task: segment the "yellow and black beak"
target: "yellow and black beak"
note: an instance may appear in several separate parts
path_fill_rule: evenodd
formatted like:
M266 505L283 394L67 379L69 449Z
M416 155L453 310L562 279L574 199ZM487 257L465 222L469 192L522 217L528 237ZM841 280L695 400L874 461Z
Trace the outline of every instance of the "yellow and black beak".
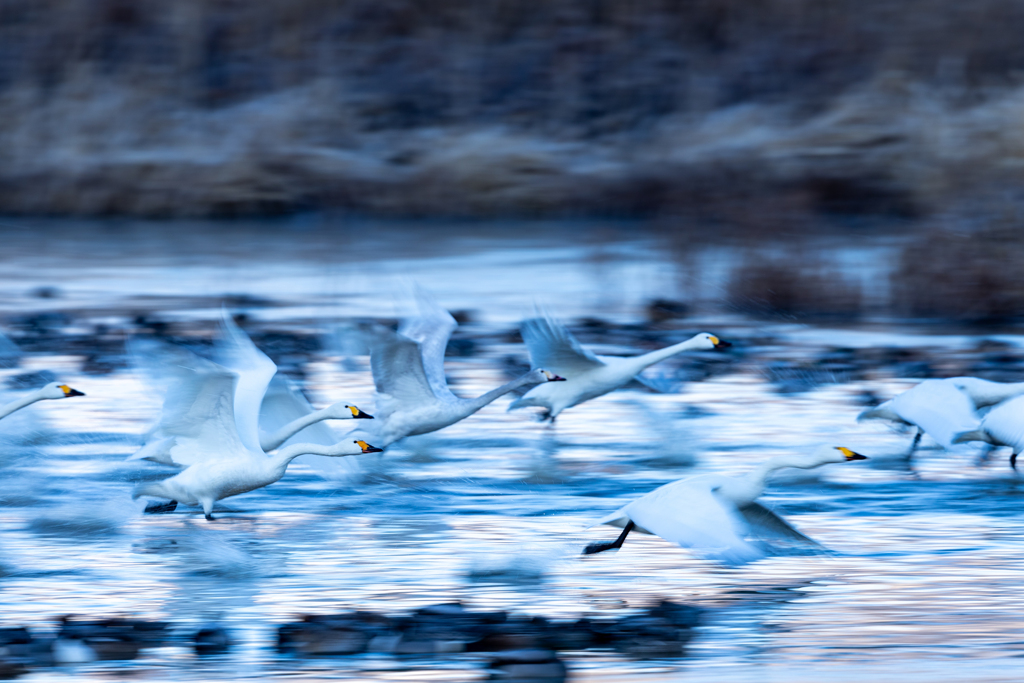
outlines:
M65 398L80 396L85 396L85 394L66 385L60 385L59 387L64 393Z
M561 381L566 381L566 379L558 375L546 370L542 371L548 382Z
M383 449L374 447L364 441L360 440L353 441L362 449L362 453L368 453L383 452Z
M844 447L836 447L845 457L847 461L862 460L867 460L867 457Z
M731 343L723 340L713 335L711 338L715 350L720 350L731 347L732 345Z
M349 410L353 413L353 419L374 419L373 416L368 414L364 412L356 406L349 406Z

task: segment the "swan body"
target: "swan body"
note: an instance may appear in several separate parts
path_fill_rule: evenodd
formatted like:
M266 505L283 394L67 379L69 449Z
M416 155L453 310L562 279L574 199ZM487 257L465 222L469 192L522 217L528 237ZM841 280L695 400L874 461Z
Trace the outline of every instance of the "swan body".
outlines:
M373 418L354 405L341 401L316 412L308 408L288 413L297 416L281 424L279 419L273 432L268 434L260 432L261 408L269 384L278 370L273 361L259 350L245 333L225 314L222 321L222 337L217 346L218 365L235 375L238 385L232 396L233 422L237 422L239 435L245 447L255 452L268 452L278 448L293 435L314 424L327 419L346 419ZM177 372L166 369L180 363L186 367L195 362L187 359L162 363L161 373L165 376L170 372L171 387L165 399L160 426L150 434L143 448L131 456L127 460L141 459L185 468L214 453L209 448L197 448L193 440L199 437L208 416L200 412L182 414L182 410L192 405L198 393L204 391L203 384L211 380L208 374L201 372ZM264 422L276 422L273 415L264 415ZM165 422L172 425L170 433L162 427ZM172 352L164 348L161 353L165 355Z
M878 406L863 411L857 418L859 422L870 419L879 419L917 427L918 431L911 449L912 454L920 440L922 433L926 433L948 451L954 444L953 438L960 433L977 429L980 424L974 399L961 386L971 387L980 401L992 400L995 392L979 383L998 384L974 378L927 379L926 380ZM962 380L976 380L976 382L966 382Z
M1008 383L1003 383L972 377L955 377L944 381L951 383L967 395L972 401L977 409L980 409L997 404L1017 396L1024 395L1024 382Z
M1016 461L1019 454L1024 448L1024 396L1018 396L997 405L988 412L980 421L976 428L958 433L953 439L953 443L963 443L971 441L980 441L999 446L1009 446L1012 450L1010 461L1011 467L1016 471Z
M638 378L637 375L649 366L685 351L721 349L731 345L708 333L701 333L686 341L659 350L633 357L599 357L583 347L565 326L547 318L538 317L522 322L521 333L530 353L531 363L534 367L543 367L566 378L564 383L556 385L543 384L535 387L510 405L509 410L532 406L547 408L545 418L553 421L565 409L615 390Z
M624 528L624 533L613 543L592 543L584 552L590 554L620 547L630 531L656 535L692 550L709 559L731 567L764 558L769 553L764 546L747 540L751 536L817 546L813 541L794 529L780 517L755 501L765 490L767 480L774 471L788 467L808 469L828 464L867 459L843 446L834 448L825 446L808 455L791 455L772 458L741 477L731 477L715 474L702 475L673 482L660 487L601 519L596 523Z
M559 382L563 379L544 369L535 369L514 380L475 398L466 399L455 396L447 385L443 366L444 352L449 338L457 323L448 312L421 293L419 297L420 315L406 322L397 333L384 329L379 330L371 346L371 367L376 390L375 420L353 434L358 435L362 432L385 447L405 437L429 433L451 425L473 414L503 395L520 388L550 382Z
M165 480L136 487L132 497L150 496L202 506L208 520L215 501L269 485L280 479L293 459L304 454L338 457L380 451L364 442L357 441L352 445L293 444L268 457L260 448L257 430L258 412L266 387L251 382L245 387L255 392L239 402L238 395L243 386L245 377L237 372L181 351L175 368L182 377L169 393L159 430L165 436L144 448L175 463L191 461L184 471ZM250 411L240 420L237 411ZM145 457L141 452L134 457Z
M0 407L0 419L1 419L22 408L42 400L52 400L68 398L79 396L84 396L85 394L59 382L52 382L37 390L29 393L12 402Z

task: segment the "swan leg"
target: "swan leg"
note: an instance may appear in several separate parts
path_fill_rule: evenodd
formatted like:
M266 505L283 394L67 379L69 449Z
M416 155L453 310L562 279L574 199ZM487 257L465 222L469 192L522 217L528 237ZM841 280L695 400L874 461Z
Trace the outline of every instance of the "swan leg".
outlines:
M994 446L991 444L985 444L983 449L978 458L977 462L977 466L982 466L988 463L989 457L994 449Z
M582 554L587 555L620 548L630 532L635 526L634 521L629 521L624 527L622 532L615 541L608 543L595 542L588 545L584 550Z
M911 458L917 449L921 440L923 436L923 430L919 427L913 440L909 451L907 455L908 459Z
M1012 468L1012 469L1017 470L1016 463L1017 458L1018 454L1019 453L1015 452L1011 454L1010 460L1010 464Z
M173 512L177 506L177 501L173 500L165 503L151 503L144 509L144 514L164 514Z
M212 511L214 503L212 499L201 501L205 517L205 519L211 521L215 519L212 515Z

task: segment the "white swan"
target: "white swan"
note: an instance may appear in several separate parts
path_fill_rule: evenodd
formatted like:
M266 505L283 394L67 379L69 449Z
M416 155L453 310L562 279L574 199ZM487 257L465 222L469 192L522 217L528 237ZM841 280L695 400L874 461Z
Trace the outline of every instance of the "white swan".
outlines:
M649 493L603 518L598 523L624 528L619 537L611 543L594 543L587 546L584 555L620 548L630 531L657 535L719 563L733 566L756 560L770 554L764 546L747 540L748 536L815 546L813 541L794 529L781 518L755 501L765 490L767 478L776 470L788 467L808 469L826 464L866 459L866 457L843 447L823 446L810 455L794 455L772 458L745 475L738 477L729 477L716 474L702 475L669 483Z
M1 419L20 409L39 401L44 400L62 399L85 395L84 393L74 389L65 384L57 382L52 382L37 390L29 393L16 400L9 403L0 408L0 419Z
M709 333L700 333L688 340L665 348L635 357L599 357L583 347L564 325L545 317L525 320L521 326L522 337L528 348L532 366L545 368L567 378L563 384L537 386L509 406L509 410L533 406L547 408L543 418L553 421L565 409L615 390L635 379L647 367L684 351L721 349L732 345Z
M375 419L351 434L363 434L385 447L404 437L429 433L451 425L473 414L503 395L522 387L564 380L545 369L535 369L514 380L475 398L466 399L455 396L448 387L444 373L444 353L449 337L457 325L453 317L420 291L418 297L420 315L405 322L398 333L385 329L379 329L371 346L371 367L376 389Z
M294 444L269 457L260 449L257 423L260 403L266 388L243 383L244 375L197 357L186 359L182 350L176 371L182 376L166 400L160 426L164 438L147 447L168 454L175 463L190 459L194 463L178 474L162 481L138 485L131 497L148 496L169 499L171 503L147 507L147 512L165 512L173 510L178 502L201 505L207 519L212 519L211 512L215 501L266 486L280 479L293 459L306 453L334 457L381 451L364 442L355 440L355 446L339 444L329 447L317 444ZM243 389L253 392L240 396Z
M1024 448L1024 396L1018 396L997 405L981 418L980 422L976 428L963 431L955 435L951 442L956 444L972 441L981 441L996 446L1009 446L1012 450L1010 461L1011 467L1016 470L1017 457Z
M918 428L907 457L914 453L922 437L926 433L948 451L954 444L953 438L958 434L978 429L980 423L976 409L1002 400L1024 390L1024 385L1001 384L976 378L958 377L946 379L929 379L877 406L863 411L857 418L858 422L870 419L881 419Z
M258 434L258 440L245 446L267 453L277 448L295 434L315 423L329 419L373 419L354 405L343 401L316 411L299 410L288 414L293 417L283 424L273 416L267 414L281 403L267 406L263 414L266 422L275 424L275 430L269 434L261 433L259 427L261 420L260 408L269 383L277 371L276 366L231 319L225 311L222 321L222 334L216 345L216 355L221 365L236 373L238 380L238 390L234 393L233 407L240 434ZM147 437L145 445L127 460L142 459L186 468L212 453L180 444L164 429L159 427ZM181 404L191 402L198 387L191 386L197 379L195 374L171 372L172 387L166 396L163 408L163 415L174 415L180 412ZM167 378L169 368L176 364L167 360L167 356L176 353L162 345L157 352L147 352L136 344L135 353L143 365L152 365L154 360L159 360L159 373ZM181 361L188 367L190 360ZM197 415L195 419L202 420L203 416Z

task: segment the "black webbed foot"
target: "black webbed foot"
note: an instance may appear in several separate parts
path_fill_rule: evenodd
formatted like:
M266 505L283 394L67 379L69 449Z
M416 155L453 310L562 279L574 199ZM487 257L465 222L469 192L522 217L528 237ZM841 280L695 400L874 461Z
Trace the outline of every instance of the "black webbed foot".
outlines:
M587 555L594 554L610 550L619 548L621 544L617 544L614 542L595 542L586 546L582 554Z
M172 500L166 503L152 503L147 506L144 511L144 514L164 514L174 512L177 506L177 501Z
M210 513L206 513L205 515L205 519L210 521L214 521L216 519Z

